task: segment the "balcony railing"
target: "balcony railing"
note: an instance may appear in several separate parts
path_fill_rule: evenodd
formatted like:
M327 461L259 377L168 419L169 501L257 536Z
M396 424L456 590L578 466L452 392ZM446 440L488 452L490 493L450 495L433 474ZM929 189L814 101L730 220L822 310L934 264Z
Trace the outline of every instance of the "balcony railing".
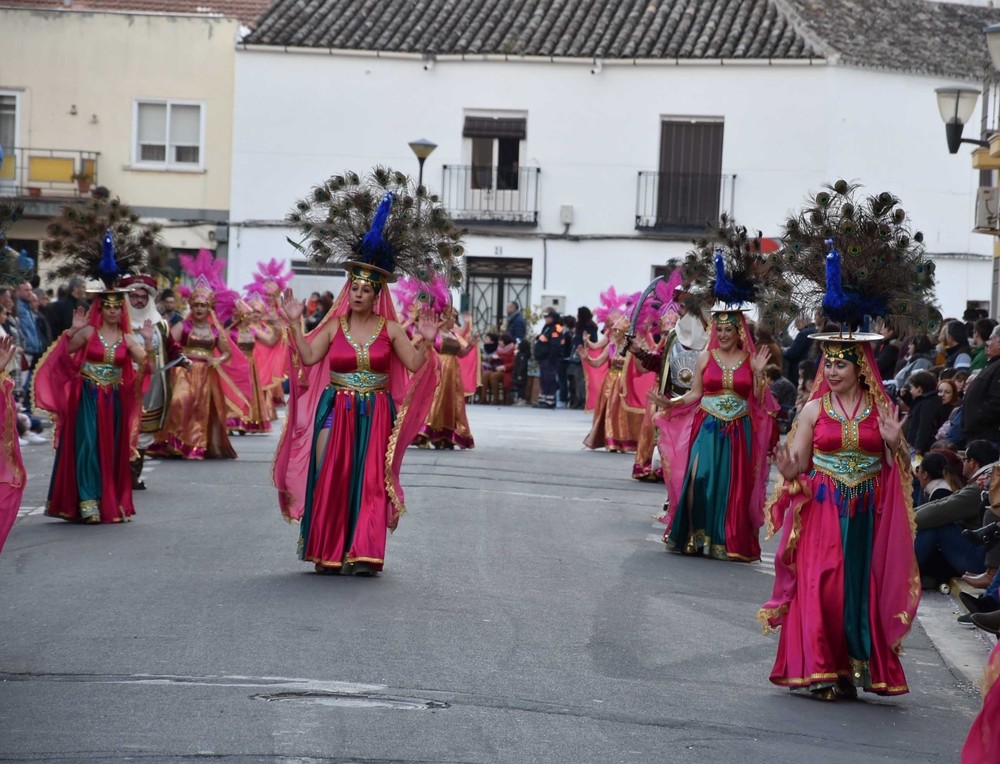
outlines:
M639 172L637 184L636 215L635 228L640 230L685 233L703 230L710 223L717 223L721 212L732 214L735 175L713 174Z
M536 226L538 222L538 187L540 168L530 167L519 168L513 166L503 167L445 165L443 171L442 202L455 222L526 226Z
M4 157L0 167L0 196L69 198L88 195L90 185L97 185L99 152L69 149L56 149L16 147L4 150Z

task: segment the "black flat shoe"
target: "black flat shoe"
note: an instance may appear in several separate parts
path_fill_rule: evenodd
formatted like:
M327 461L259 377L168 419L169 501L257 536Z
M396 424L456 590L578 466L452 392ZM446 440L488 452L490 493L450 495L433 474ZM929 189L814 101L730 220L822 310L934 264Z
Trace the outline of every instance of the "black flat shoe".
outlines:
M987 613L976 613L971 615L971 620L973 624L979 628L992 634L1000 634L1000 610Z
M974 596L964 591L959 593L959 597L960 601L970 614L979 613L987 613L1000 609L1000 603L990 597L982 596Z

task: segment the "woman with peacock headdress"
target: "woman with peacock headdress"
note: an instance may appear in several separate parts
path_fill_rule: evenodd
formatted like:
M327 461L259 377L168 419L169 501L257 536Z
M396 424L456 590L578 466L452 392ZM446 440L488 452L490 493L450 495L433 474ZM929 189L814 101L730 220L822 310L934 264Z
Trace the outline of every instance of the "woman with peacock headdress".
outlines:
M134 513L130 461L137 447L141 414L141 377L148 371L147 354L153 350L154 325L147 319L134 336L124 292L116 283L127 270L145 271L150 267L145 255L156 242L154 233L136 228L128 216L102 215L104 204L114 211L114 200L96 199L82 212L70 207L49 228L48 256L57 251L67 255L56 275L81 274L104 283L103 288L88 292L93 299L88 313L78 307L73 314L72 323L40 361L31 380L35 406L48 412L54 421L56 455L45 514L70 521L88 523L117 523L128 521ZM98 226L101 220L109 226L97 242L74 239L73 232ZM83 227L69 224L75 215L84 215Z
M182 255L179 259L182 271L195 282L192 287L180 286L177 291L188 301L189 315L171 328L171 334L191 364L170 369L172 396L165 423L148 450L148 455L164 458L193 460L238 458L228 436L231 425L250 416L250 401L253 391L249 366L243 354L235 350L217 310L230 311L239 294L225 286L222 275L227 261L214 257L210 250L202 250L195 256Z
M417 349L399 323L388 287L399 270L426 284L441 275L454 287L461 278L461 236L435 197L427 196L422 186L415 190L406 175L378 167L364 179L352 172L330 178L297 203L289 219L305 238L294 246L316 265L345 269L349 278L331 310L314 330L304 336L301 326L303 306L288 289L281 306L288 321L292 351L288 414L272 472L282 511L288 520L300 522L299 557L315 564L316 572L373 575L383 569L387 530L394 529L405 508L399 478L402 456L421 428L433 398L440 363L433 349L438 323L426 312L414 324L424 343Z
M765 383L764 370L770 356L766 349L756 350L744 312L756 304L764 321L781 302L774 295L782 283L779 272L761 250L760 236L750 237L746 230L727 219L688 256L683 265L685 281L706 288L692 297L711 305L711 329L707 346L698 356L688 392L669 398L653 392L650 397L662 410L654 420L660 428L660 451L668 487L669 503L664 540L670 549L688 555L703 554L717 559L750 562L760 559L759 529L763 523L763 509L769 465L766 456L778 434L773 414L778 408ZM693 303L693 312L701 312L704 307Z
M781 476L769 504L768 531L783 533L776 556L774 594L757 615L766 631L780 628L778 653L770 678L773 683L825 700L856 696L859 689L885 696L909 692L899 656L900 644L911 625L919 600L920 582L914 551L910 458L898 412L884 389L871 344L882 336L864 331L873 317L906 331L932 332L939 318L933 299L933 265L924 256L920 233L912 234L898 199L888 191L856 201L856 186L840 180L814 196L809 205L786 222L783 240L784 269L800 279L800 291L841 327L840 331L810 335L823 351L810 398L797 417L785 445L775 450L775 461Z
M595 344L584 338L585 350L581 356L587 381L589 399L591 390L597 387L598 391L595 403L591 430L582 442L587 448L596 449L604 448L609 452L636 453L642 425L643 411L625 406L625 389L624 371L629 359L620 352L626 344L631 314L640 296L639 292L632 294L620 293L612 286L600 294L599 306L594 310L594 317L603 327L601 336ZM592 370L599 370L595 375Z
M16 355L16 347L12 337L4 333L0 326L0 446L4 451L4 458L0 459L0 551L2 549L9 532L15 522L26 482L26 475L21 455L16 426L17 420L17 406L13 397L15 383L9 372L10 366ZM5 229L19 218L23 211L22 206L12 200L0 199L0 286L7 287L23 282L24 278L16 264L16 259L5 255Z

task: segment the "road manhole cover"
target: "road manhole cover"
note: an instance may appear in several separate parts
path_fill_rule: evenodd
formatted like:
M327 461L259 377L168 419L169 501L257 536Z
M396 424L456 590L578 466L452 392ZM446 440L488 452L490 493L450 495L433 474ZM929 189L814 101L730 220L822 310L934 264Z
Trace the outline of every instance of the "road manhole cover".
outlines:
M253 695L252 698L269 702L300 702L342 708L389 708L405 710L437 710L450 707L448 703L430 700L340 693L305 691Z

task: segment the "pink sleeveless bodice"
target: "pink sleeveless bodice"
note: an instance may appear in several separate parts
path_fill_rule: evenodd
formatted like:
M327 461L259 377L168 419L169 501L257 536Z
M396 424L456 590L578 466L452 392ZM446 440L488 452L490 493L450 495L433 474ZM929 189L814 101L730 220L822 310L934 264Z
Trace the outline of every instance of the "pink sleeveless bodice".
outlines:
M109 358L109 353L100 339L98 331L95 330L92 335L86 347L85 362L92 364L100 364L113 365L120 368L124 366L127 361L128 351L124 339L115 347L113 352Z
M384 374L389 374L392 351L391 343L384 321L380 321L375 336L357 338L350 336L345 329L345 323L341 323L333 340L328 355L329 371L339 373L349 373L357 371L371 371Z
M724 392L732 392L744 399L748 399L753 391L753 375L749 363L748 355L735 367L728 370L723 368L716 357L714 352L710 352L709 359L703 373L703 395L717 395Z

